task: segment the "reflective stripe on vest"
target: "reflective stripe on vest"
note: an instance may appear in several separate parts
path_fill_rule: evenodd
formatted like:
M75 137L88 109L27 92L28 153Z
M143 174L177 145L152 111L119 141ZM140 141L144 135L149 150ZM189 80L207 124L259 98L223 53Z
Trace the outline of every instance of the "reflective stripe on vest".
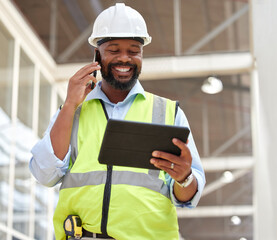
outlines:
M159 170L154 170L147 173L149 174L124 171L113 171L112 180L112 185L121 184L125 184L134 186L145 187L154 191L159 192L169 198L167 185L163 184L164 182L158 178L157 182L157 173L159 174ZM88 185L96 185L105 184L106 180L106 171L103 176L103 171L94 171L96 172L78 173L72 173L65 176L61 189L68 188L80 187ZM151 173L154 172L155 176ZM152 180L156 179L155 181Z

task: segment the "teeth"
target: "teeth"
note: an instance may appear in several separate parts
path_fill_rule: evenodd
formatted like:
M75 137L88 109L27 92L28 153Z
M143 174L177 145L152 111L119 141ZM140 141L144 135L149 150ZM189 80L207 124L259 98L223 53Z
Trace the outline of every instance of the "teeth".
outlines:
M116 68L117 71L122 72L127 72L131 69L129 68Z

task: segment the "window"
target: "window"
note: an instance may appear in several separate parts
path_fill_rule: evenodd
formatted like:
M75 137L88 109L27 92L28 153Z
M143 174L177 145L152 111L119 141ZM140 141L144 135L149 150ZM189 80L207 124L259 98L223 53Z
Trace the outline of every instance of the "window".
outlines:
M51 85L43 75L41 75L40 80L40 84L39 103L39 120L38 133L39 137L42 137L45 131L46 130L50 120L50 116L51 96Z
M12 90L12 80L13 58L13 44L14 42L10 35L5 31L1 24L0 25L0 85L0 160L0 197L1 195L0 204L0 224L2 223L6 224L7 222L8 199L9 179L10 148L11 143L10 138L7 137L11 128L11 112ZM5 234L0 231L0 239L4 239Z

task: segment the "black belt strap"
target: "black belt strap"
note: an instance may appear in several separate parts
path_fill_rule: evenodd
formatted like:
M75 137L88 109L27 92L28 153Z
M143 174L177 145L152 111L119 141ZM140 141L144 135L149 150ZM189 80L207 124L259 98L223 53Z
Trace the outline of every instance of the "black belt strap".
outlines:
M102 239L100 238L107 239L114 239L106 234L101 233L103 234L95 233L97 234L95 234L86 230L83 228L82 232L82 234L83 232L82 237L89 237L93 238L94 237L98 238Z

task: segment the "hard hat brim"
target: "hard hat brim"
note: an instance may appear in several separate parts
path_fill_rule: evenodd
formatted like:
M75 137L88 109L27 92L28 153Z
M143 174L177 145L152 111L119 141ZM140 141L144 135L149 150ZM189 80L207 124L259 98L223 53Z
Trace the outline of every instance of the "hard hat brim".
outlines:
M143 40L144 41L140 43L144 44L142 45L145 46L151 43L152 38L150 36L146 37L134 36L135 37L125 36L126 37L120 36L121 37L117 36L104 36L106 37L102 36L104 37L89 37L88 40L89 44L95 47L97 47L100 45L97 43L103 39L132 39L137 40L139 38Z

